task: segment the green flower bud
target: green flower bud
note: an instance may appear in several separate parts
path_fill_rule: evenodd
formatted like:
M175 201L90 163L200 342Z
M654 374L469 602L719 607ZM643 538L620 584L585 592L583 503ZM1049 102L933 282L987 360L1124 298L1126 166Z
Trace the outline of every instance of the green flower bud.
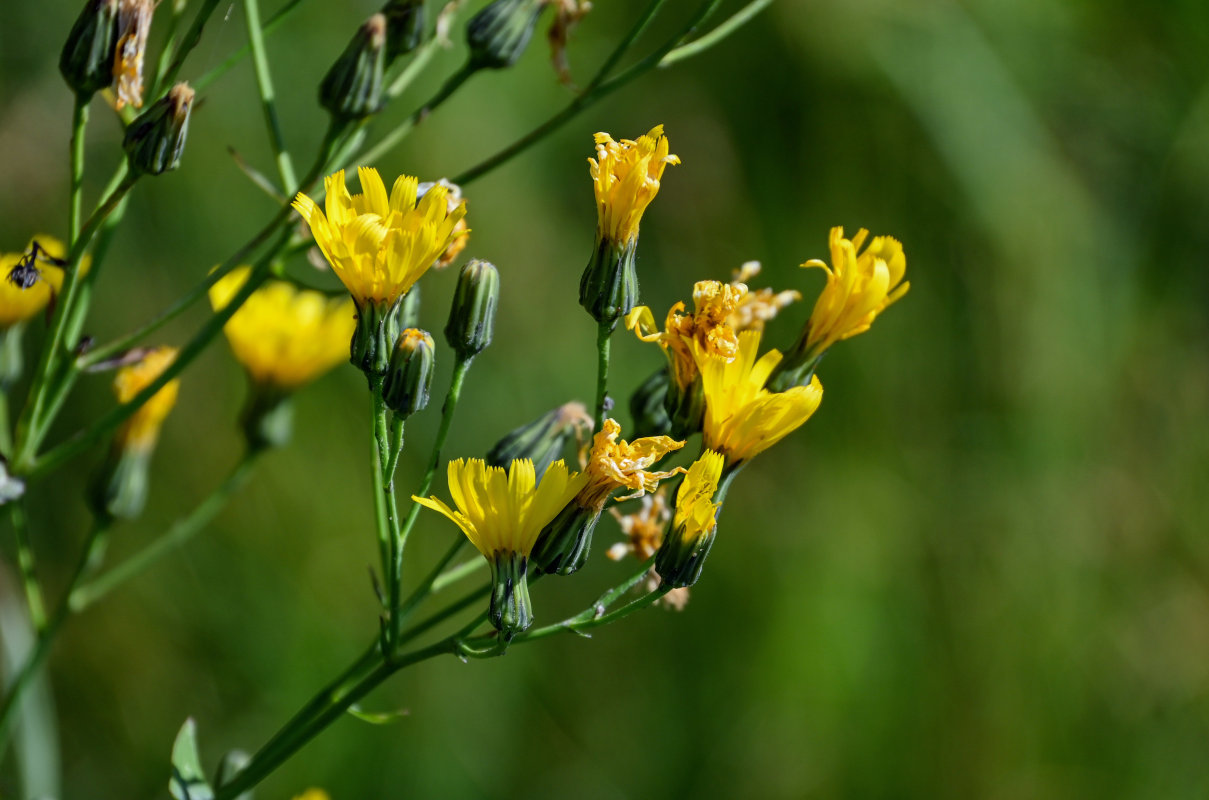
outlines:
M771 391L779 393L794 387L810 385L815 372L826 351L815 353L806 346L807 338L805 330L774 370L766 384L767 388Z
M495 0L469 21L467 28L467 39L470 49L470 64L476 68L500 69L509 67L516 63L528 45L544 6L543 0Z
M386 65L387 17L381 12L372 16L361 26L344 51L330 69L321 84L319 98L321 106L338 119L355 120L369 116L379 111L382 105L383 79Z
M499 280L498 271L491 263L477 259L473 259L462 268L453 298L450 314L445 330L447 341L461 359L472 358L488 346L492 339L495 313L499 292Z
M543 573L550 574L569 575L581 568L587 559L590 549L593 533L601 514L601 509L597 507L586 508L579 505L576 499L572 499L548 525L540 532L531 555L531 562Z
M401 329L414 328L419 326L419 321L421 302L421 284L417 281L402 298L399 314L399 325Z
M662 580L663 584L675 588L691 587L700 577L707 557L715 539L716 528L690 535L686 529L682 527L665 537L655 557L655 570Z
M86 0L84 8L72 27L61 53L59 66L66 83L79 94L88 97L113 83L113 78L117 39L118 0Z
M110 449L108 456L94 476L88 495L90 509L99 517L111 519L135 519L141 514L145 506L149 483L149 466L153 448L115 446Z
M617 243L598 235L593 255L581 278L579 303L601 324L613 326L638 303L639 291L635 262L636 237L623 243Z
M368 302L357 307L357 319L351 343L351 363L365 374L372 384L375 378L380 378L386 374L393 349L401 331L400 320L402 304L401 300L390 306L378 305Z
M380 12L387 19L386 42L386 58L388 65L401 56L411 52L423 41L426 24L426 14L423 0L390 0L382 8Z
M408 328L400 334L391 357L383 386L383 397L387 406L397 415L404 418L427 407L434 370L435 346L432 337L425 331L415 328Z
M489 620L507 642L517 633L523 632L531 626L533 618L527 582L528 558L515 552L497 552L489 559L492 581L492 593L489 609Z
M665 402L665 410L671 424L671 435L678 439L685 439L702 430L706 401L702 380L699 374L688 387L682 390L674 381L670 381Z
M156 175L178 168L185 146L191 109L195 96L195 91L184 82L175 85L166 95L151 106L132 122L126 130L123 145L133 173Z
M245 407L240 416L240 423L249 450L254 451L282 447L288 444L292 438L294 413L292 394L268 384L251 381L249 393Z
M670 381L670 377L667 368L661 368L646 379L635 391L629 400L629 408L633 422L633 437L641 437L668 435L673 427L665 407Z
M548 412L537 419L513 430L497 442L487 454L486 460L489 466L506 467L517 459L529 459L533 461L536 476L542 476L553 461L559 458L570 438L577 428L591 429L593 422L584 405L578 402L570 402Z

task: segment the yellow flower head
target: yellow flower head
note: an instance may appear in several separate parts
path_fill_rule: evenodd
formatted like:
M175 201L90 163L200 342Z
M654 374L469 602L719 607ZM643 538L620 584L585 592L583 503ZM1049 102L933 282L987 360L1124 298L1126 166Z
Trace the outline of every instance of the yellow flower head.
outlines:
M712 501L717 490L724 464L723 455L707 449L697 461L690 466L678 489L673 519L673 529L676 535L686 542L695 541L713 532L716 526L715 515L719 504Z
M658 331L650 308L643 306L635 307L626 317L626 324L642 341L659 343L667 357L674 380L682 390L690 386L698 375L697 358L706 354L728 360L733 359L738 351L738 338L729 321L738 311L748 291L744 284L725 284L713 280L696 282L693 293L694 311L690 314L686 312L684 303L678 302L669 310L663 331Z
M445 253L456 234L455 228L465 214L465 203L460 203L451 211L447 202L448 188L439 184L434 186L417 201L418 179L402 175L396 180L389 197L377 169L359 168L358 173L363 194L351 195L347 189L343 169L325 179L326 197L326 216L312 199L299 192L292 205L307 222L319 248L358 305L391 306Z
M739 353L733 361L707 355L698 357L698 366L701 371L706 405L703 426L705 446L724 454L731 465L744 462L771 446L806 422L820 404L823 390L817 376L813 376L809 386L795 387L776 394L765 389L765 383L783 355L774 348L757 360L761 332L747 331L739 335Z
M448 464L448 488L457 507L456 511L438 499L412 496L415 502L443 514L456 524L480 552L491 561L501 554L515 554L526 557L530 554L539 533L588 482L587 473L570 473L562 460L555 461L547 469L538 486L533 464L529 459L513 460L507 471L501 467L490 467L481 459L458 459Z
M640 496L656 489L660 481L682 472L682 467L667 471L652 471L648 469L670 452L680 449L685 443L666 436L654 436L637 439L632 442L617 441L622 427L614 419L606 418L600 431L595 434L586 469L589 481L575 500L581 507L600 509L614 490L624 487L634 492L624 499Z
M296 796L293 800L331 800L327 792L321 789L311 788Z
M892 237L884 236L874 237L866 249L859 252L868 235L867 229L861 229L852 240L844 239L842 227L833 227L830 232L831 268L819 260L808 260L802 267L819 267L827 273L827 283L816 302L809 322L806 350L815 356L837 341L849 338L868 330L878 314L905 294L910 286L904 280L906 260L901 243Z
M253 292L225 325L224 332L235 356L256 383L288 391L301 387L348 357L350 340L355 326L353 303L347 298L330 298L317 291L299 289L289 282L272 280ZM249 267L239 267L220 279L208 291L214 311L222 310L245 283L250 272Z
M121 448L148 449L154 446L162 423L175 405L179 387L179 380L171 380L129 417L116 434L116 441ZM119 370L114 380L114 390L120 403L127 403L159 377L175 359L177 354L176 348L162 346L149 351L137 362Z
M615 141L609 134L601 132L595 134L596 158L589 158L590 175L593 180L598 211L598 234L602 238L620 245L630 244L637 238L641 219L647 207L659 191L661 177L667 164L680 164L680 158L669 153L668 139L663 135L663 125L658 125L636 141L628 140Z
M763 331L766 322L776 317L780 310L801 299L801 294L795 290L786 290L778 293L767 287L756 291L747 290L740 298L738 305L727 319L727 324L736 332L747 330ZM749 281L760 273L762 267L758 261L748 261L734 272L730 286L735 288L742 287L746 289Z
M45 235L38 235L33 238L22 253L0 253L0 330L29 319L41 312L61 289L64 273L62 268L39 259L35 265L40 273L39 279L26 290L9 280L9 273L30 251L35 241L46 255L61 260L67 256L67 249L59 239ZM91 264L91 258L86 256L80 263L81 273L86 274Z
M617 521L623 533L628 537L628 541L615 544L606 552L611 560L619 560L632 553L639 561L644 561L654 555L662 542L667 525L671 518L671 510L668 505L665 486L660 486L656 492L642 496L639 510L629 514L621 514L615 507L608 510Z

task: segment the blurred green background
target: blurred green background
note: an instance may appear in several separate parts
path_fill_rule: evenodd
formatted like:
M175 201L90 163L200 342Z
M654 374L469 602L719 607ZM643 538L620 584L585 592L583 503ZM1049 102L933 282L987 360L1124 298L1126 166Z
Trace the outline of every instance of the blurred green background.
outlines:
M643 294L659 316L700 278L723 278L748 258L765 263L762 285L801 289L808 298L770 326L770 342L788 345L823 278L795 265L825 254L829 226L867 227L905 242L912 291L865 335L837 348L821 368L826 400L810 424L750 466L733 489L707 571L683 614L654 609L593 636L549 639L488 662L431 661L397 676L364 705L410 712L385 728L345 718L263 784L259 798L289 798L307 786L326 786L334 799L427 797L626 798L665 797L1177 798L1209 795L1209 351L1209 271L1209 5L1186 0L1142 6L1122 0L783 0L709 53L631 84L470 188L471 255L496 262L504 280L495 344L475 362L447 453L479 456L508 428L594 388L593 325L574 300L596 217L585 163L594 130L632 137L662 121L680 158L644 221L640 265ZM299 397L296 444L267 458L248 489L195 542L68 626L50 662L67 799L164 797L172 739L185 717L195 717L208 769L231 747L256 748L377 629L366 567L376 559L368 481L368 405L361 376L346 364ZM110 258L89 327L103 342L147 319L257 230L274 207L234 166L227 149L272 172L251 71L245 63L204 94L180 171L139 186ZM35 231L64 234L70 98L55 69L78 2L0 5L0 250L18 250ZM157 456L153 498L143 520L116 531L112 554L133 551L207 494L238 456L243 377L221 342L188 372ZM515 70L480 75L377 167L431 178L457 173L521 135L567 101L539 37ZM287 139L304 166L326 123L314 100L317 81L376 2L309 2L269 41ZM80 493L100 449L30 492L35 545L52 587L62 582L88 525ZM589 569L534 589L539 623L579 609L631 568L603 559L617 526L603 521ZM645 3L602 1L572 38L571 69L583 83ZM245 41L241 3L223 3L183 75L203 74ZM120 129L97 100L88 139L88 197L95 197L117 158ZM625 394L662 361L655 349L621 335L615 345L615 394ZM107 376L81 381L54 439L112 407ZM414 486L437 422L439 401L411 424L400 486ZM376 127L385 130L462 63L460 32L417 88ZM420 564L445 551L454 527L428 514L413 540ZM424 326L441 329L455 272L426 278ZM696 6L673 0L641 53ZM199 306L162 336L179 345L209 311ZM0 795L17 796L11 755Z

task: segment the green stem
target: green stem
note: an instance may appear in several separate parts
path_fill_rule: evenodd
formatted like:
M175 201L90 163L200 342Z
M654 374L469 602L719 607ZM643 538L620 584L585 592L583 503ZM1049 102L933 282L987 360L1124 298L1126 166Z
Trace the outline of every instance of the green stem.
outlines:
M251 53L251 45L249 44L238 49L218 65L193 82L193 86L199 93L236 65L245 57ZM279 28L282 23L288 18L289 14L301 4L304 0L289 0L262 25L263 36L268 36Z
M430 592L436 594L454 583L487 567L488 563L485 559L475 557L442 573L432 582Z
M717 44L733 33L771 5L774 0L753 0L748 4L708 33L691 42L678 46L666 54L659 62L660 67L668 67L685 59L695 56Z
M174 5L164 36L164 42L158 58L149 96L158 97L163 86L165 76L169 67L176 48L178 28L185 8L185 3Z
M244 0L246 25L252 53L252 57L270 144L275 156L282 187L296 187L297 182L290 156L285 144L275 105L275 94L265 48L260 16L258 0Z
M435 565L406 600L398 608L398 616L401 624L410 614L434 589L435 583L443 577L444 571L449 564L457 555L468 540L460 533L450 548ZM485 564L485 560L477 558L473 561Z
M187 515L175 521L167 531L135 553L100 575L75 588L68 597L68 606L74 614L87 608L170 553L184 546L190 539L207 526L218 513L246 483L256 463L259 451L249 451L215 490Z
M611 338L614 323L598 323L597 342L598 362L595 413L595 431L603 431L603 424L606 412L607 392L607 385L610 357Z
M404 438L405 418L397 415L392 415L389 434L388 459L385 472L386 479L392 483L404 445Z
M180 49L176 54L171 64L164 74L159 86L164 87L170 86L174 82L188 55L199 43L206 23L219 4L220 0L204 0L195 17L189 29L183 38Z
M80 234L82 194L85 153L85 135L89 114L89 98L77 93L73 110L73 122L70 146L70 161L71 177L69 215L69 243L74 244Z
M40 631L45 627L47 622L44 599L40 584L36 574L36 559L28 536L28 523L23 504L19 499L10 503L10 517L14 533L18 565L31 621L36 631Z

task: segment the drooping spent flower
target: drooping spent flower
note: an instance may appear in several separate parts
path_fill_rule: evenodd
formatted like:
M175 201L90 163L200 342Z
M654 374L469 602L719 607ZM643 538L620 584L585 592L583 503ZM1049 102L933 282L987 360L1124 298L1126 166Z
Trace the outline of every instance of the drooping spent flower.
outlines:
M567 48L572 31L578 24L593 8L592 3L587 0L544 0L547 4L554 7L555 15L547 32L547 39L550 46L552 63L561 83L574 89L574 82L570 73L569 62L567 55Z
M712 546L716 532L716 514L719 504L713 501L722 475L724 460L722 455L708 449L688 470L678 489L671 531L665 536L657 553L654 566L664 585L676 588L692 586L699 578L706 558Z
M505 467L515 459L529 459L534 462L536 474L543 474L552 462L560 457L572 436L579 438L593 427L594 421L584 405L573 401L551 410L534 420L511 431L498 441L486 455L487 465Z
M611 325L631 311L638 301L638 284L635 265L635 256L641 219L646 209L659 191L662 174L667 165L680 163L679 157L669 153L669 146L661 124L636 140L615 141L608 133L596 133L596 158L588 158L598 212L595 249L580 282L580 303L602 325Z
M353 303L347 298L331 298L318 291L302 289L287 281L269 280L251 294L224 326L223 330L236 360L244 367L252 384L248 402L241 419L249 444L255 447L270 445L279 446L288 441L292 426L292 411L289 396L345 359L355 324ZM209 290L209 299L215 311L223 310L249 278L250 267L238 267L216 282Z
M636 307L626 316L626 326L634 331L640 340L659 344L668 361L669 380L665 402L665 407L675 435L685 437L700 429L704 406L698 361L702 356L709 355L728 361L733 360L738 352L738 337L730 322L748 293L745 284L724 284L718 281L700 281L695 284L693 293L694 311L688 314L682 301L677 303L668 311L663 331L659 331L650 308L643 306Z
M606 418L600 431L595 434L586 467L588 481L584 487L541 532L533 551L533 563L545 573L570 574L582 567L589 553L593 531L608 499L618 488L631 490L630 498L654 491L660 481L684 471L679 468L663 471L651 469L668 454L681 448L685 443L666 436L648 437L627 442L618 438L622 427L615 420Z
M776 317L780 310L801 299L801 293L795 290L784 290L778 293L767 287L757 290L749 290L748 283L761 272L761 264L757 261L747 261L734 271L730 286L737 290L740 285L746 290L739 299L738 305L728 318L727 323L736 333L746 330L763 330L766 323Z
M143 69L148 38L153 14L159 0L120 0L117 22L117 35L113 71L116 109L120 110L128 104L140 109L143 104Z
M843 227L833 227L830 232L831 268L816 258L803 263L804 268L818 267L827 273L827 282L816 302L810 318L797 341L789 352L773 383L776 391L806 382L824 353L832 344L867 331L880 313L909 291L909 282L905 281L906 258L900 241L888 236L875 236L862 252L861 248L868 236L868 230L861 228L851 241L843 237Z
M551 464L538 485L532 462L526 459L514 460L507 469L487 466L481 459L458 459L448 464L449 490L458 509L453 509L438 499L412 496L414 501L443 514L458 526L491 565L493 586L488 618L506 640L527 629L533 620L527 582L529 557L539 532L588 483L587 473L570 473L562 459Z
M819 406L824 391L816 375L808 386L794 387L777 394L764 388L768 378L783 356L774 348L757 359L761 335L759 331L748 331L739 335L738 355L731 360L703 353L697 354L697 364L701 373L705 402L703 429L705 446L724 455L728 469L740 465L779 441L806 422Z
M93 512L101 516L128 519L138 516L144 507L147 493L149 461L156 445L162 423L175 405L179 388L179 380L170 380L155 393L124 422L115 435L108 457L94 478L90 499ZM120 403L127 404L157 380L176 358L177 350L171 347L158 347L148 351L138 361L119 370L114 381L114 390Z
M343 169L326 179L326 215L307 195L299 193L293 204L309 226L319 248L353 298L359 314L352 347L353 363L373 378L384 374L400 329L387 323L404 295L448 247L465 212L464 202L451 211L446 201L447 190L438 184L418 199L418 179L401 175L395 182L389 197L377 169L359 168L362 194L351 195L346 187Z
M656 492L642 496L640 509L624 515L615 506L607 509L617 521L627 541L615 543L607 552L608 558L618 561L631 554L640 561L645 561L657 552L663 540L665 531L673 513L668 505L665 486L660 486Z

